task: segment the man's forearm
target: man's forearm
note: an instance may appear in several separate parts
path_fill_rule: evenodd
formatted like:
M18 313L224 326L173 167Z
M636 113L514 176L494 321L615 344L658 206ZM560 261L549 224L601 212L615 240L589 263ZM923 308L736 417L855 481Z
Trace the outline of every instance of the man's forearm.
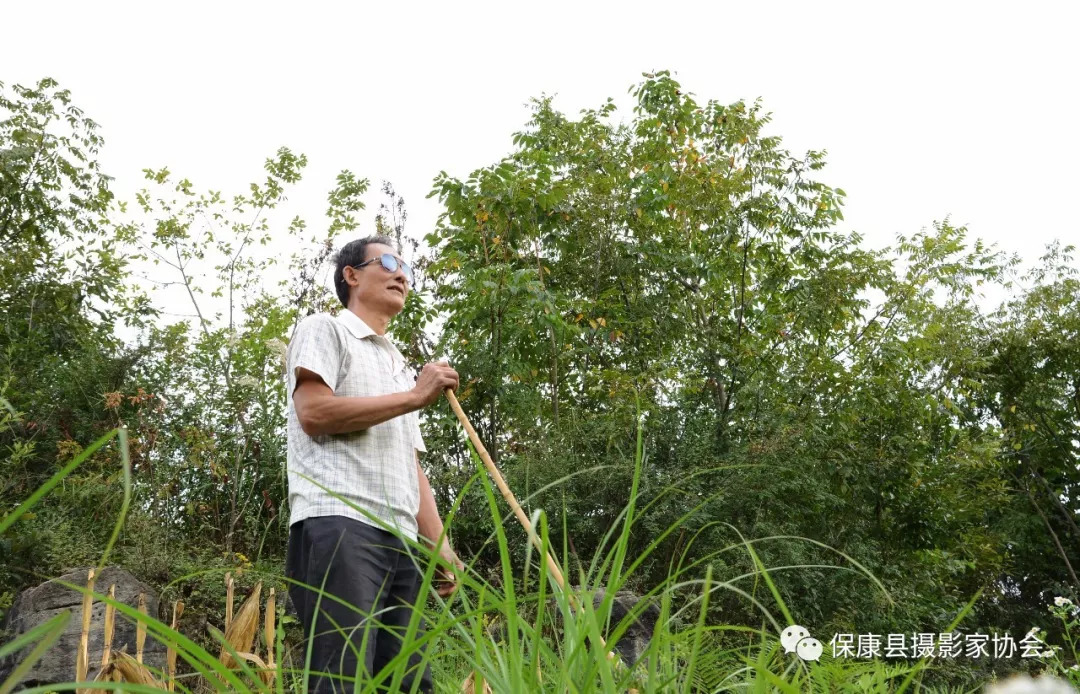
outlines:
M420 503L420 508L416 516L419 535L428 541L429 546L434 546L444 529L443 523L438 511L430 484L418 460L416 464L419 483Z
M341 397L332 395L316 398L305 404L301 426L307 435L314 436L350 433L363 430L421 408L421 402L414 392L406 391L376 396L362 397Z

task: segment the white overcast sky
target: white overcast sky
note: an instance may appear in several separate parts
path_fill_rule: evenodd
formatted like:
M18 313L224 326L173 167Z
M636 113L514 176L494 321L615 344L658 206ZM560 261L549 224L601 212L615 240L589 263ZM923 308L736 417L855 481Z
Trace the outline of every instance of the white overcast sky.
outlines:
M771 129L796 153L812 147L829 151L822 180L849 193L843 230L856 229L876 248L946 217L1031 262L1049 241L1080 238L1075 205L1080 182L1078 3L825 2L592 3L581 0L566 3L272 3L268 2L6 3L0 18L0 82L29 84L44 75L55 77L105 130L104 164L123 196L142 186L141 168L166 166L202 186L233 192L261 176L261 162L283 144L310 157L304 184L291 198L291 210L318 225L336 172L345 167L377 183L389 179L408 203L410 234L419 238L433 227L440 206L425 197L440 169L460 177L511 152L510 135L528 120L527 99L549 92L568 115L613 97L622 105L643 71L669 69L701 101L761 98L775 117ZM380 201L373 191L369 211Z

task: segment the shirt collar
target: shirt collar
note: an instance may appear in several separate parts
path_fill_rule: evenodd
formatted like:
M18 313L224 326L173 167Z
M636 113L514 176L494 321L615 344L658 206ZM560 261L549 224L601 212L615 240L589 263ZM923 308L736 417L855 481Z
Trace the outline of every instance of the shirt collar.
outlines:
M362 319L350 310L346 309L337 314L337 318L355 338L360 339L371 338L386 345L390 352L393 365L393 374L397 374L405 369L405 358L394 343L385 336L380 336Z
M375 331L364 321L358 316L350 310L346 309L337 314L338 320L343 323L352 335L358 339L368 338L376 335Z

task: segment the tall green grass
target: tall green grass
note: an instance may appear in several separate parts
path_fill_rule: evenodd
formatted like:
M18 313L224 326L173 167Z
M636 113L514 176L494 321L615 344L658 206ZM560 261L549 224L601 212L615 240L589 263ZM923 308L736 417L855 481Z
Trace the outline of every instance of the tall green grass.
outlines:
M803 567L765 567L754 545L777 540L802 541L825 547L812 539L792 537L748 539L691 560L689 543L663 583L652 588L624 620L614 624L610 617L613 598L656 549L711 499L704 499L633 557L628 553L634 523L664 495L678 493L673 486L639 509L638 494L644 449L638 431L635 472L627 506L586 564L570 567L565 536L553 543L545 513L532 514L539 549L527 545L523 557L515 557L508 541L501 501L476 456L477 470L446 515L446 528L451 531L459 503L473 485L481 486L496 528L490 541L497 546L501 572L499 580L487 581L469 566L460 578L460 588L446 601L431 590L440 559L420 544L409 544L423 569L423 592L432 596L424 614L415 610L398 657L379 672L348 678L347 687L358 694L397 689L405 678L409 655L426 648L438 692L460 692L463 679L471 676L498 692L616 693L633 689L643 693L744 692L879 692L932 691L921 684L929 665L923 661L899 664L831 659L827 645L820 662L810 663L783 651L778 635L789 624L797 623L770 574L777 569L796 570ZM312 635L290 639L280 622L273 645L279 675L270 686L263 683L256 668L245 663L231 669L221 665L215 653L158 620L95 591L93 599L113 604L120 615L144 623L151 637L174 646L189 673L177 679L177 692L303 692L310 667L306 646ZM100 561L103 567L119 535L132 496L126 433L120 428L96 441L0 522L1 533L93 453L109 443L119 446L123 467L123 509ZM0 694L6 694L57 639L72 615L63 614L0 648L0 657L22 652L20 665L0 687ZM661 615L643 657L636 663L623 663L610 651L651 600ZM746 552L772 600L773 608L736 585L744 576L726 578L713 575L712 560L727 550ZM715 624L707 608L717 591L733 592L760 612L760 626ZM560 559L564 575L575 584L572 595L557 588L546 571L542 551ZM837 552L847 564L839 569L861 573L870 585L888 595L880 581L852 558ZM92 686L86 681L30 688L26 692L69 691ZM136 692L161 690L129 684L93 683L95 689ZM378 615L372 615L356 643L359 651L378 625ZM594 606L593 592L603 587L605 598ZM314 586L322 600L342 601ZM973 606L978 594L956 618L955 626ZM281 575L266 575L263 580L287 584ZM218 643L225 643L219 631L211 630ZM86 586L69 585L72 589L86 592ZM514 565L525 567L516 576Z

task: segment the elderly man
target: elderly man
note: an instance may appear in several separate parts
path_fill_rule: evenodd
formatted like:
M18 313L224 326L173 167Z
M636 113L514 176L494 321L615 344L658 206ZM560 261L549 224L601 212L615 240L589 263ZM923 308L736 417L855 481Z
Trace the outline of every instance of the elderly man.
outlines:
M417 411L437 401L446 388L457 389L458 374L444 362L426 364L415 381L398 349L385 335L388 323L403 308L412 280L411 268L396 254L389 238L376 236L350 242L336 255L335 287L345 309L337 315L315 314L298 324L288 348L288 479L291 513L286 575L293 582L289 592L307 634L312 628L310 692L353 691L352 678L376 673L398 654L414 607L422 610L421 573L405 541L417 539L433 547L444 530L428 480L419 464L418 451L426 451L419 429ZM438 551L448 567L440 570L438 592L447 597L456 587L455 573L462 564L446 541ZM422 691L432 691L431 674L419 654L412 655L404 687L407 691L418 675Z

